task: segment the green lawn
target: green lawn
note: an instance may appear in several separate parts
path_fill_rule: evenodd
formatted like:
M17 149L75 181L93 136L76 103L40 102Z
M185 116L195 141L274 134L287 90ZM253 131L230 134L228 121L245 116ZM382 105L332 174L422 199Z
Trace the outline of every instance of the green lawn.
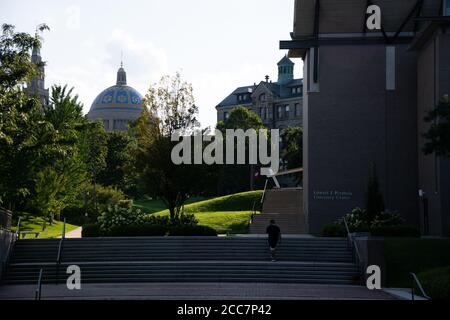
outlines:
M184 209L186 213L191 213L195 215L200 225L207 226L215 229L220 234L229 232L235 234L244 234L248 232L248 225L251 217L253 204L261 199L262 191L250 191L206 200L198 198L193 198L186 204ZM160 200L148 200L146 201L136 201L136 207L142 208L144 212L153 213L157 215L168 215L168 211ZM162 206L163 210L156 210Z
M42 227L44 222L43 218L29 215L21 215L20 231L40 232L39 238L55 238L62 235L63 222L58 221L54 221L53 225L47 225L46 229L42 232ZM66 223L66 232L68 232L78 228L78 226L69 224ZM27 235L27 238L34 237L33 235ZM16 227L15 225L11 230L15 231Z
M211 227L217 231L217 233L222 234L228 233L235 234L243 234L248 233L248 227L249 223L252 213L251 211L217 211L215 212L201 212L193 213L198 221L199 225ZM155 214L160 215L168 215L167 210Z
M145 199L143 200L135 200L134 203L134 207L142 210L143 212L148 213L154 213L162 211L166 209L168 209L167 208L163 201L159 199L155 199L153 200L149 199ZM200 197L192 197L186 201L186 205L205 200L208 198Z
M409 272L419 273L427 270L439 267L450 267L450 239L430 239L408 238L386 238L385 245L385 250L387 277L387 285L390 287L411 287L411 280L409 276Z

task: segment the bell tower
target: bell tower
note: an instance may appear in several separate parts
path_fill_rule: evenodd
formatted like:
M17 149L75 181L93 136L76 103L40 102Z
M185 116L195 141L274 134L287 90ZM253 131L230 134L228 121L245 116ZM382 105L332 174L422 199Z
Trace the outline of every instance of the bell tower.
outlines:
M278 84L282 85L287 83L293 80L294 78L294 66L295 64L285 55L278 63Z
M27 93L31 96L37 96L40 100L43 106L49 105L49 89L45 89L45 68L43 63L39 46L34 46L32 50L31 62L37 66L38 71L38 75L34 78L27 85ZM39 37L38 33L39 25L36 30L36 34L35 35L37 39Z

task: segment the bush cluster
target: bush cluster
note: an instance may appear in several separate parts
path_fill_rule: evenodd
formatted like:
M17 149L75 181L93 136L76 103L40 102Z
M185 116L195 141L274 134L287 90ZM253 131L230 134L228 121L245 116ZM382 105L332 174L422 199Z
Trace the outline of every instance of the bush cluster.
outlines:
M398 212L385 210L376 215L371 220L368 215L366 209L356 208L351 212L344 216L350 232L369 232L375 236L398 237L420 237L420 232L417 228L403 225L404 221ZM342 218L334 223L325 225L322 227L321 234L322 236L333 237L342 237L346 235L347 231L345 227L344 218Z
M200 236L207 235L217 235L216 230L201 226L197 226L198 222L193 214L186 214L182 213L178 214L172 219L167 216L152 215L144 213L139 209L133 208L132 201L120 200L117 204L108 207L98 218L96 224L86 224L83 228L83 237L90 237L100 236L117 237L146 236L185 235L196 235Z
M107 236L114 237L118 237L161 236L217 236L217 233L215 229L206 226L192 225L166 225L150 224L137 225L130 225L114 228L109 233ZM82 237L97 237L102 236L99 225L97 224L91 224L83 226Z

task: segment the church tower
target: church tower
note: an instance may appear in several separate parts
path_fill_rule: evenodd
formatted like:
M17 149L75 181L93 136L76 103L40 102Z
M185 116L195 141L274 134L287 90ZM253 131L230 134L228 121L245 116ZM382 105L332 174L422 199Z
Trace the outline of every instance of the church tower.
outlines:
M45 89L45 69L42 63L42 59L39 47L35 46L32 51L31 62L38 66L38 70L39 74L27 84L27 90L26 88L27 93L31 96L36 96L40 99L41 103L45 106L49 104L49 89ZM38 36L36 32L36 37Z
M293 80L294 78L294 66L295 64L286 56L281 59L278 63L278 84L282 85L287 83Z

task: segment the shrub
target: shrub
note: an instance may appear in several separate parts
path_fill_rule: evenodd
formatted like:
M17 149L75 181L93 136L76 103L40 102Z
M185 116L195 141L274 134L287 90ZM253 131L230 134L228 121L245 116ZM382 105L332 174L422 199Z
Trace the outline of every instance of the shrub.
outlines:
M117 188L111 187L105 187L98 185L96 188L97 206L100 212L107 210L107 208L123 201L127 200L127 199L123 192ZM89 198L90 206L94 206L94 194L92 188L89 192Z
M373 221L374 218L384 210L384 203L382 194L380 189L380 185L376 171L376 167L373 162L370 166L370 173L367 185L365 196L365 202L366 214L368 218L367 221Z
M110 232L110 236L117 237L127 237L150 236L165 236L168 231L168 227L166 226L154 224L145 224L141 225L129 225L118 227L113 228Z
M371 223L371 228L386 227L401 226L404 222L404 220L397 211L389 211L387 210L382 212L375 216L374 220Z
M98 224L87 224L82 227L82 236L83 238L88 237L98 237L100 234L100 228Z
M195 215L191 213L180 213L174 217L174 220L170 221L171 224L177 226L192 226L197 225L198 221L195 217Z
M80 194L76 202L71 206L64 209L61 214L66 218L68 223L79 225L90 223L96 223L99 216L111 206L117 204L121 204L121 206L126 206L130 207L133 205L132 200L127 200L125 195L118 189L111 187L104 187L97 184L96 190L97 206L95 206L93 187L92 186L88 189L86 194Z
M141 225L145 224L146 220L146 215L139 210L140 209L135 210L132 208L127 208L127 206L122 206L119 204L110 207L104 212L101 215L98 219L98 222L100 226L100 230L102 235L110 235L113 230L115 231L126 226L133 225Z
M367 214L365 209L362 209L358 207L354 209L351 212L344 216L348 226L350 232L364 232L369 230L369 224L367 221ZM337 223L344 229L346 233L344 218L340 218Z
M375 236L394 237L420 237L421 233L420 232L417 228L410 226L382 226L380 227L373 227L370 229L371 235Z
M195 225L197 226L189 225L183 225L179 226L175 226L170 228L169 233L170 236L217 236L217 234L216 230L210 227L205 226L201 226Z
M62 211L62 215L66 218L67 223L73 224L76 225L82 225L86 223L95 223L97 219L97 215L93 215L89 214L88 210L82 206L78 207L72 206L66 208Z
M344 237L346 234L346 230L341 225L336 223L331 223L333 224L327 224L322 227L321 234L324 237Z
M432 299L441 300L450 300L450 267L445 267L443 268L438 268L425 271L418 274L418 277L423 286L425 291Z

